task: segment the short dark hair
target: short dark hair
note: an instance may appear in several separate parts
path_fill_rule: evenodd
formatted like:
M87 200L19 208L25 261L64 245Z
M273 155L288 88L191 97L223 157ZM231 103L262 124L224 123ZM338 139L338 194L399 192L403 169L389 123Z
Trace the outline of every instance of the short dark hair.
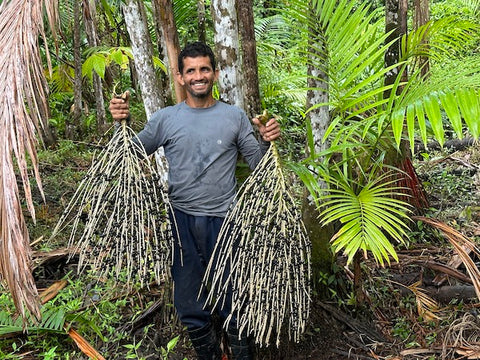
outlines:
M216 63L214 54L211 48L206 44L202 42L199 41L191 43L188 43L181 51L178 56L178 69L181 75L183 73L184 65L183 59L187 57L193 57L191 58L209 56L210 60L213 71L217 70L216 69Z

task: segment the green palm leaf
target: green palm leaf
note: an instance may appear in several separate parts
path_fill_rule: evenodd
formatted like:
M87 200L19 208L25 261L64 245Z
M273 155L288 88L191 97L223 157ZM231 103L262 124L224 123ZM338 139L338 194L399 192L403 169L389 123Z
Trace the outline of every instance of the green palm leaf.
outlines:
M392 241L403 242L408 227L406 222L408 210L407 205L403 202L394 198L401 191L389 177L393 174L387 173L375 178L371 177L363 187L344 178L337 179L331 178L327 181L333 186L328 193L320 196L320 200L324 200L320 217L323 224L326 225L338 220L342 224L339 230L332 239L332 246L335 252L344 251L348 258L348 264L352 261L355 254L358 250L370 251L377 262L383 265L385 261L390 262L390 256L397 260L397 256Z

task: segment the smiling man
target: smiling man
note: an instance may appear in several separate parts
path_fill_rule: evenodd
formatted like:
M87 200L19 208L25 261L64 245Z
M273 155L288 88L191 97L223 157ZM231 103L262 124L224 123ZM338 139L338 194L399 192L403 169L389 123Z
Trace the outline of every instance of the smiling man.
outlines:
M244 111L237 107L215 100L211 92L219 73L211 48L199 41L187 45L179 54L178 82L186 89L186 100L174 106L161 109L154 113L138 137L148 154L154 153L162 145L169 164L168 190L179 232L174 234L179 241L175 242L172 276L174 283L174 304L180 319L187 328L199 360L218 360L222 358L218 339L212 321L211 310L205 306L206 294L199 294L201 283L214 248L223 220L230 205L234 199L236 186L235 171L238 154L242 154L251 169L255 168L268 148L270 141L277 139L280 135L279 125L275 119L271 119L263 126L257 118L252 120L262 136L260 143L255 138L252 126ZM251 360L251 351L244 336L239 338L235 317L227 328L233 359ZM128 101L115 98L110 101L110 112L117 122L129 116ZM229 315L230 307L228 303L218 312L222 321Z

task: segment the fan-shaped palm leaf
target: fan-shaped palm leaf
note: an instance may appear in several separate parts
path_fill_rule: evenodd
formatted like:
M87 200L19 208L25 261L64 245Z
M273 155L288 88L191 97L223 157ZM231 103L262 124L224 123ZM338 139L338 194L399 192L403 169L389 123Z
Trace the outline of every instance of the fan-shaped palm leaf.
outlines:
M329 195L320 195L320 200L324 200L320 216L323 224L327 224L339 220L342 226L332 239L332 245L335 252L344 251L348 257L348 262L352 261L355 253L360 250L365 252L370 251L377 262L383 265L385 260L389 263L389 257L398 258L391 241L403 242L408 227L406 222L408 209L404 203L394 198L398 194L400 189L394 186L396 180L389 180L389 173L377 177L373 176L364 184L352 185L350 180L342 176L338 179L331 178L327 180L332 186L329 190Z

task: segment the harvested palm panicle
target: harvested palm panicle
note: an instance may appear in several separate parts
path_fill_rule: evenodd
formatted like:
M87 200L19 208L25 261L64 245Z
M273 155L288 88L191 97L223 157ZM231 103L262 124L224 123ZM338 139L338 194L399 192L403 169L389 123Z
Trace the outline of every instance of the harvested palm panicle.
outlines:
M79 254L79 272L89 266L100 276L113 276L129 283L133 280L139 280L142 284L153 276L159 282L169 271L172 254L172 226L169 217L170 204L165 190L155 169L143 148L135 140L135 132L123 121L112 138L93 163L61 217L54 231L54 235L61 231L68 223L73 222L69 241L69 245L76 249ZM81 233L79 239L76 233Z
M241 336L252 335L256 343L267 346L274 336L278 347L282 329L286 328L290 337L295 341L299 341L299 335L304 331L310 308L310 243L299 211L294 199L289 191L276 146L273 141L269 149L253 172L240 189L238 198L229 211L226 217L204 279L204 285L209 290L208 301L215 308L221 308L228 294L232 292L232 313L225 323L226 327L232 316L236 317Z

